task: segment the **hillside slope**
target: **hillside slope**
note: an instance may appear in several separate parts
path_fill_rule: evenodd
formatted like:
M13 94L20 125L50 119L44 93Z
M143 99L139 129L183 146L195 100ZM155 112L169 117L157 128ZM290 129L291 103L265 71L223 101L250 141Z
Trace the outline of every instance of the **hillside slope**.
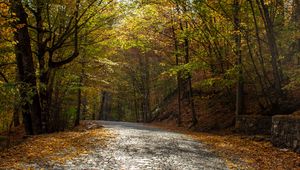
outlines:
M198 123L195 129L201 131L206 131L224 129L229 127L233 125L234 121L234 110L232 104L225 102L228 96L218 94L213 96L201 94L201 92L194 91L195 95L194 97L196 114L197 114ZM157 124L158 122L172 126L176 126L176 123L178 111L178 94L176 89L172 95L167 97L154 114L157 115L154 120ZM187 97L182 97L182 107L181 111L182 117L181 115L182 122L181 126L188 128L191 126L192 120L192 113L189 101ZM188 96L184 94L183 96Z

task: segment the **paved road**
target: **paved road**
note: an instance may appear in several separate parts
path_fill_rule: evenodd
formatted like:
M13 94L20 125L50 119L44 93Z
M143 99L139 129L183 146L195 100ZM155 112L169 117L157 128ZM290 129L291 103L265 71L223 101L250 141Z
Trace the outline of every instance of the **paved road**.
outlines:
M185 135L166 131L154 128L147 127L141 124L118 122L99 122L107 128L117 134L116 138L111 140L110 143L106 149L100 148L95 148L95 151L91 154L85 155L67 162L65 165L53 166L54 169L103 169L107 170L116 169L128 170L153 169L173 170L208 169L227 169L224 161L219 158L211 152L202 144Z

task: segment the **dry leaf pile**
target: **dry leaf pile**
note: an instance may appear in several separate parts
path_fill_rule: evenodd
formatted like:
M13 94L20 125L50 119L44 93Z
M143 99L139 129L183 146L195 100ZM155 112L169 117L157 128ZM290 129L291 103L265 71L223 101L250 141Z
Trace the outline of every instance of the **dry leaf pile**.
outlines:
M19 169L22 163L46 162L50 161L54 163L62 164L67 161L81 154L86 154L92 151L96 147L105 147L109 139L113 138L114 136L112 133L105 129L101 128L97 128L88 130L89 128L80 127L77 131L66 132L62 132L53 134L34 136L27 139L19 145L13 147L4 152L0 153L0 167L6 169L10 169L14 168Z

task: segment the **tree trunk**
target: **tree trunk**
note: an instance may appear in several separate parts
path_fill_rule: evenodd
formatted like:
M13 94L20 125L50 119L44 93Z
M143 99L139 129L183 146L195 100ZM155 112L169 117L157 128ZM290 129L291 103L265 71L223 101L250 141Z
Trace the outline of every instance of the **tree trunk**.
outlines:
M244 113L244 86L243 79L242 64L242 60L241 41L241 34L239 33L240 29L240 22L239 15L240 7L239 0L234 0L233 6L234 22L234 27L235 35L234 35L236 47L236 55L237 57L236 64L238 67L238 79L237 83L236 100L236 116L240 115Z
M47 89L50 73L51 71L46 69L45 65L45 61L44 57L46 52L46 44L43 40L44 38L43 21L42 12L43 14L44 2L41 0L37 0L35 1L36 9L34 13L33 12L35 19L36 23L35 28L36 26L35 32L36 30L36 43L37 51L36 55L38 60L38 67L40 75L39 74L39 79L41 86L39 89L39 95L41 106L41 115L42 133L44 133L48 132L47 124L48 120L48 116L50 108L49 103L50 96L48 88Z
M18 127L20 125L19 110L18 106L14 106L13 119L13 121L14 127Z
M77 109L76 113L75 126L78 126L80 124L80 120L81 106L82 103L81 96L82 98L81 94L81 90L82 84L81 86L82 82L82 76L80 76L80 80L77 94Z
M294 0L294 5L293 16L294 22L297 28L298 32L300 32L300 0ZM299 35L296 41L297 41L297 52L300 53L300 38ZM297 59L298 61L298 65L300 65L300 57L299 55Z
M258 1L259 0L257 0L258 6L259 6L261 15L263 16L266 33L266 34L268 41L269 48L271 55L271 61L273 73L275 88L276 98L280 97L282 93L281 86L281 73L279 65L278 67L278 62L279 54L277 45L275 35L274 29L272 21L270 17L269 11L266 5L265 4L264 0L260 0L260 5ZM275 103L277 104L277 100Z
M82 92L81 88L83 87L83 83L84 71L84 62L82 62L81 65L81 72L79 80L78 90L77 95L77 109L76 113L75 126L78 126L80 122L81 114L82 97Z
M260 63L265 81L264 81L266 86L270 86L271 85L271 81L269 80L267 72L265 66L265 62L263 57L262 44L261 39L259 33L259 27L257 21L256 15L254 10L254 6L252 0L248 0L248 1L250 5L252 14L255 27L255 33L258 46L259 61Z
M101 103L100 116L101 120L108 120L110 112L111 112L111 94L109 92L105 91L103 91L102 94L102 99Z
M177 86L178 90L177 101L178 106L177 121L177 125L178 127L181 126L181 83L182 85L181 80L181 75L179 71L177 74ZM174 26L172 24L172 28L174 43L175 57L176 61L176 65L179 66L179 44L175 30Z
M32 55L30 38L28 30L27 18L27 14L24 9L21 0L11 0L12 8L12 12L16 14L17 20L14 25L17 30L14 34L14 38L17 43L15 46L15 50L18 70L19 77L22 84L20 88L20 94L22 99L26 99L24 104L22 106L23 121L24 123L26 132L28 135L39 134L42 132L41 119L41 110L39 98L37 90L36 81L35 68L33 63L33 59ZM31 90L31 94L27 93ZM22 27L17 28L22 24Z
M192 71L188 70L188 75L187 80L188 84L188 93L189 103L191 107L192 113L192 123L190 127L189 128L195 127L198 122L197 116L195 108L193 92L192 83L192 77L191 72ZM190 44L189 39L186 35L184 38L184 42L183 46L185 54L184 57L185 60L185 64L188 64L190 59ZM184 23L185 24L183 27L183 24L180 20L180 25L181 31L189 30L188 29L188 24L186 20ZM184 12L186 12L186 8L184 6Z
M145 101L145 113L147 116L146 121L149 122L152 120L152 117L150 109L150 78L149 61L149 56L145 56L145 73L144 71L145 75L145 95L144 93Z
M138 104L137 98L137 94L135 86L135 82L133 80L133 90L134 104L134 109L136 122L137 122L141 121L139 120L140 118Z
M84 72L83 63L82 66L80 78L79 85L78 94L77 98L78 96L77 110L75 122L75 126L78 126L80 122L81 103L81 90L83 79L83 74ZM74 36L75 34L74 41L74 47L76 54L78 51L78 24L79 10L79 6L80 0L76 0L76 4L75 19L75 31Z
M19 107L20 103L15 103L14 105L13 120L14 127L18 127L20 124L20 118L19 114L20 116L20 111ZM15 98L15 101L20 101L16 98L19 98L19 95L18 92L15 96L16 100ZM16 76L16 82L17 82L19 81L18 74ZM17 68L16 71L18 71Z
M142 54L138 56L139 64L139 66L140 82L141 83L139 89L140 87L141 95L141 109L143 120L143 122L147 122L150 121L152 116L150 114L150 80L149 61L149 56L145 55L146 54Z

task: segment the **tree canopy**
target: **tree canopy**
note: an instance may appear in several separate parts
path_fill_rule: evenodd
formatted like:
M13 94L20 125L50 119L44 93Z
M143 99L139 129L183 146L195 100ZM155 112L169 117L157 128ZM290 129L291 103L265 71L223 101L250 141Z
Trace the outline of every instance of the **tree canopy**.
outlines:
M78 125L81 119L97 119L150 122L162 117L163 110L170 101L173 109L164 118L172 117L176 119L178 125L185 124L190 127L196 127L205 121L202 107L204 101L211 110L230 113L231 117L242 114L261 114L266 115L289 114L299 109L298 95L300 79L299 75L300 53L300 0L203 0L199 1L189 0L75 0L0 0L0 8L0 130L9 128L13 125L18 126L22 120L28 134L38 134L59 131ZM220 104L222 109L217 108Z

